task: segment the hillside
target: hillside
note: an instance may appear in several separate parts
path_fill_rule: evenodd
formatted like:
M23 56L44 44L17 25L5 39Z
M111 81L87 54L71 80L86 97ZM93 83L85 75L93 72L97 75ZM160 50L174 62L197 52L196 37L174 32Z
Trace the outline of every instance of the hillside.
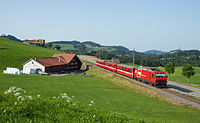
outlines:
M90 41L86 41L82 43L85 44L89 45L93 47L101 47L101 45L97 43Z
M61 46L61 49L68 50L86 50L90 52L93 51L105 50L114 54L125 54L129 53L129 49L125 47L121 46L103 46L97 43L90 41L81 42L77 41L52 41L54 42L49 42L53 44L53 46L57 45Z
M25 121L29 122L44 121L42 122L49 121L60 122L66 119L72 122L121 122L130 122L134 119L135 122L174 122L178 123L187 122L196 122L200 121L199 115L200 111L178 103L153 91L129 82L129 81L98 69L92 68L86 73L92 76L84 76L83 74L60 76L23 75L15 75L3 74L2 71L5 67L10 66L21 68L23 63L28 59L35 56L42 57L48 57L55 53L59 53L58 51L20 43L1 38L0 39L0 47L4 47L0 51L0 63L1 67L0 78L0 112L3 112L0 118L0 121L10 120L22 122ZM13 95L5 95L4 92L13 86L24 89L28 92L22 96L31 96L34 98L30 101L24 102L15 105L16 97ZM61 99L63 93L65 93L71 98L74 96L73 100L77 103L72 103L69 106L66 99ZM94 102L93 108L89 108L91 101ZM42 98L37 98L39 94ZM66 117L70 117L72 119L67 119Z
M59 52L51 49L47 49L40 47L32 45L25 44L18 42L13 41L0 37L0 71L4 70L7 67L17 67L21 69L22 69L22 64L31 58L38 57L49 57L56 53L61 53Z
M160 54L164 54L165 52L158 50L147 50L149 51L145 51L144 54L154 54L155 55Z
M4 35L6 34L0 36L0 37L4 38L15 41L20 42L22 41L14 36L10 35Z

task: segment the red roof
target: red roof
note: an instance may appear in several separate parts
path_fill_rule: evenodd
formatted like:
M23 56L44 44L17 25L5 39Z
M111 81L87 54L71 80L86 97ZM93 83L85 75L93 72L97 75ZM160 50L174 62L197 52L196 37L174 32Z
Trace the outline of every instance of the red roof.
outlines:
M74 58L75 54L55 54L51 57L63 57L66 62L68 63Z
M63 57L62 56L60 57L52 57L42 58L38 58L34 59L34 60L43 65L46 67L55 66L59 65L63 65L67 64Z
M23 41L23 43L38 43L40 42L30 41Z

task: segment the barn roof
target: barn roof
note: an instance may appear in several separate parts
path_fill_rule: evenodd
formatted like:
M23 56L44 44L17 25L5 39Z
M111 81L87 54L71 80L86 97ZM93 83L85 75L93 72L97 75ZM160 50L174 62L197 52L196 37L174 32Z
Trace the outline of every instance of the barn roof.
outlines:
M66 65L67 64L71 61L72 61L72 59L77 55L73 54L55 54L51 57L38 58L34 58L29 60L22 65L24 65L29 62L29 61L34 60L44 66L47 67L62 65Z
M63 65L67 64L63 57L61 56L57 57L53 57L39 58L35 58L34 60L46 67L55 66L59 65Z
M77 55L73 54L55 54L51 57L62 57L66 62L67 63L68 63Z

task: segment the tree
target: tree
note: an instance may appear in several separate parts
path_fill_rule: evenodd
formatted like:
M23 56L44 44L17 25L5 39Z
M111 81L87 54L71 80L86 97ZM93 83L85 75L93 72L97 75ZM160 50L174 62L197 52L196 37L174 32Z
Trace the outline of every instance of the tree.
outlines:
M194 76L195 72L193 67L189 64L187 64L183 67L182 71L183 69L182 74L182 75L187 77L188 79L188 83L189 85L190 77L193 76Z
M46 43L46 45L49 49L50 48L52 47L52 43Z
M54 49L59 50L62 48L58 45L56 45L55 44Z
M169 77L170 79L170 74L173 74L175 72L175 68L172 62L168 62L170 63L166 64L165 69L165 71L169 73Z
M77 47L77 45L75 43L74 46L75 50Z

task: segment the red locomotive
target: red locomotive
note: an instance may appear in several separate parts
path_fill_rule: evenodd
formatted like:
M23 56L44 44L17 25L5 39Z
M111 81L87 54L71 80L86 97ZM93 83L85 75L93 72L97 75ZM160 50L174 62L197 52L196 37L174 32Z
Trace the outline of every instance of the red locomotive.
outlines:
M167 83L167 80L166 73L160 70L155 68L145 67L132 67L127 65L121 64L117 64L109 62L102 60L97 60L96 63L97 66L110 70L114 72L116 72L126 76L130 77L139 81L143 81L144 82L153 85L151 86L162 87L166 87Z

